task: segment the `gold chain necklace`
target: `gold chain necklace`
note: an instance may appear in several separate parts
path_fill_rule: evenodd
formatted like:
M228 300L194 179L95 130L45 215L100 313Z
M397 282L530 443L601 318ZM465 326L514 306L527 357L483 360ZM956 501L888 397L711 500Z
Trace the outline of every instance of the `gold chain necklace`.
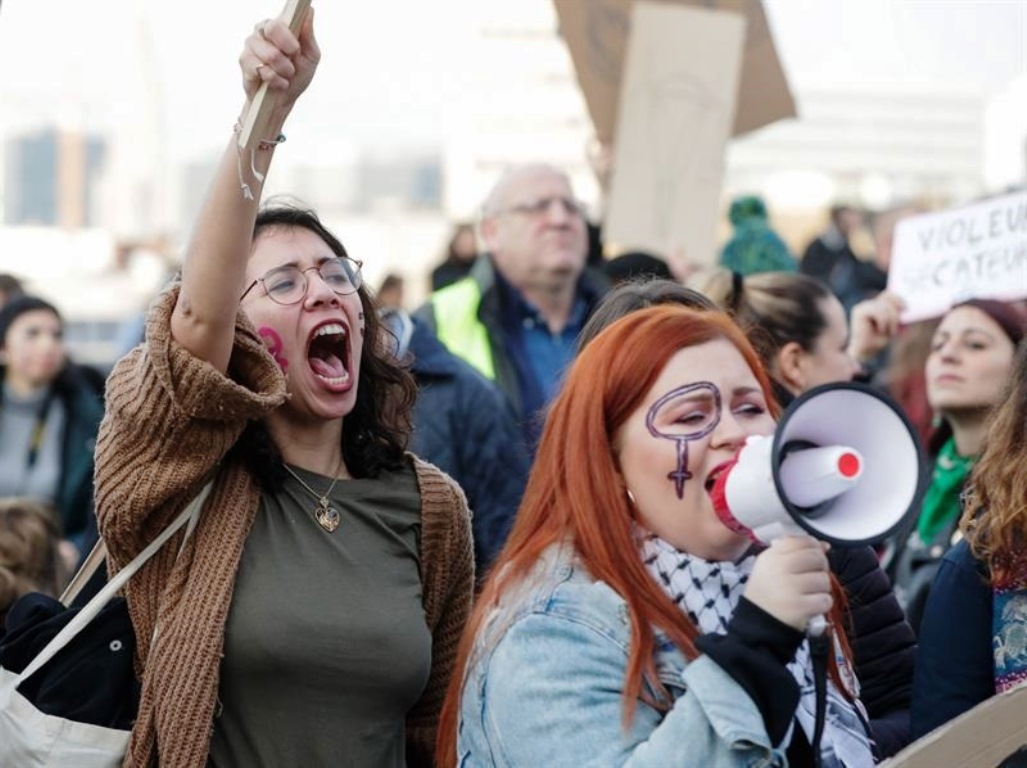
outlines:
M323 496L318 494L308 485L291 469L283 462L285 468L318 502L318 507L313 510L315 518L324 530L330 533L334 532L339 526L341 517L339 512L330 505L329 497L339 478L336 476Z

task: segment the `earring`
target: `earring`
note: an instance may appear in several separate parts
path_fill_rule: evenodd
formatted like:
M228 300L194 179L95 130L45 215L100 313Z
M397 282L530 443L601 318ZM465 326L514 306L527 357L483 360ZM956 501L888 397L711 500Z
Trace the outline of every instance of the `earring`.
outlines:
M634 495L630 489L626 489L626 494L632 506L636 506L636 501Z

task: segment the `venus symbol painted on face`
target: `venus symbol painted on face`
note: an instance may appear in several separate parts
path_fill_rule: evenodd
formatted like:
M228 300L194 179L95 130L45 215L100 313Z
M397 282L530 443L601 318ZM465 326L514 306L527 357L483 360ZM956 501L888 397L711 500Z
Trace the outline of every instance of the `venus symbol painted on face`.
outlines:
M263 339L275 361L276 361L283 373L287 373L288 361L282 352L283 344L280 335L273 329L263 325L258 331L258 335Z
M688 469L688 443L708 435L719 423L721 415L721 395L718 388L710 382L698 382L674 389L658 399L647 413L646 424L651 436L675 441L677 452L677 468L666 476L674 482L678 499L683 498L684 482L694 476ZM656 425L660 413L671 409L680 410L673 422L661 430Z

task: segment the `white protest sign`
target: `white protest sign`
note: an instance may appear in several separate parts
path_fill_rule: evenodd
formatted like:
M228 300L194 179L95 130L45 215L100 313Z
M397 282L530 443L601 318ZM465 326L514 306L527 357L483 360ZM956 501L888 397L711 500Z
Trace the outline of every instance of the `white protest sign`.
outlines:
M896 226L887 288L902 297L907 305L901 321L910 322L938 316L960 301L972 298L987 298L1009 301L1027 298L1027 192L1021 191L962 208L903 219Z

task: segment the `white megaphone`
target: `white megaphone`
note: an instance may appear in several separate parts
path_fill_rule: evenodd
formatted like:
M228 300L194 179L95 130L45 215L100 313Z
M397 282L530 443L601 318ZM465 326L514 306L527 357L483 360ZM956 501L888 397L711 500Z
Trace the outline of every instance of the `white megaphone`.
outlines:
M801 395L786 409L772 436L748 438L734 463L718 475L711 493L717 515L729 527L765 544L784 534L805 533L842 547L878 543L897 530L909 515L918 509L926 478L923 472L923 453L912 426L896 404L879 391L855 382L819 386Z

